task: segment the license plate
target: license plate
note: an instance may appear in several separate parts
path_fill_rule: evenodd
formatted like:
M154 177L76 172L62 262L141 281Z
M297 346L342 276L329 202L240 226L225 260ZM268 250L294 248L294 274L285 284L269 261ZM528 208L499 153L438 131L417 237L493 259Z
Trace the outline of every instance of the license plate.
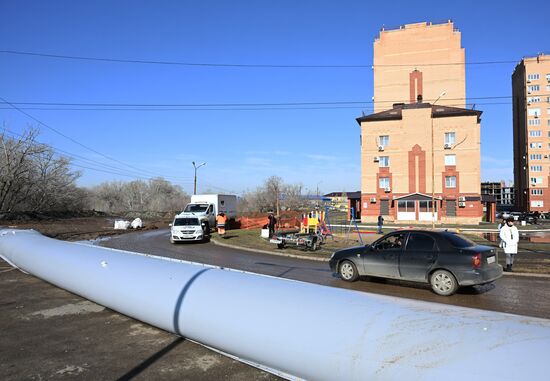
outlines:
M495 257L493 256L487 258L487 263L494 263L495 261Z

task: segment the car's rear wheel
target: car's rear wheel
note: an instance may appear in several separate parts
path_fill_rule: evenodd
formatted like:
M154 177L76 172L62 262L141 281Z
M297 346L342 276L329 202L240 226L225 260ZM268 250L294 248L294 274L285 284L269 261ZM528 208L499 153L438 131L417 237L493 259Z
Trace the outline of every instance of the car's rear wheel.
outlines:
M445 270L436 270L431 274L430 279L430 284L434 292L439 295L444 296L449 296L455 293L458 288L458 284L455 277L449 272Z
M342 279L346 281L352 282L358 279L358 273L356 267L354 263L350 261L344 261L340 264L339 269L339 274Z

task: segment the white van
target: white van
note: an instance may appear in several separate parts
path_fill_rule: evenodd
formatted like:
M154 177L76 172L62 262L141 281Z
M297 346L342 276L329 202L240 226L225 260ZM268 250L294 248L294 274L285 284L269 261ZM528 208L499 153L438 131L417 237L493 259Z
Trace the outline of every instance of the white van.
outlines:
M207 225L204 220L192 213L184 213L186 212L176 215L173 221L170 225L171 228L170 233L170 242L175 243L181 241L203 241L209 237L209 232L206 231Z

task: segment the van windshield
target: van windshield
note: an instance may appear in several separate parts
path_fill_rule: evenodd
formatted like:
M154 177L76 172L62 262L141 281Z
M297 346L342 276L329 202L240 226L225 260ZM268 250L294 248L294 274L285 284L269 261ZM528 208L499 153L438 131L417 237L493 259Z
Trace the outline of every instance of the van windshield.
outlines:
M196 218L176 218L174 222L173 226L196 226L200 225L198 219Z
M206 212L207 208L208 208L208 204L190 204L186 206L184 212L202 213Z

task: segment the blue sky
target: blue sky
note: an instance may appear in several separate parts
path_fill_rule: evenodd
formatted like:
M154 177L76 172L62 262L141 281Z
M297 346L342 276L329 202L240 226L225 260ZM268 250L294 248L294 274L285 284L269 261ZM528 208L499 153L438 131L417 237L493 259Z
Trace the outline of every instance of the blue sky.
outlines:
M528 1L523 9L499 1L423 2L402 1L382 2L350 1L234 1L47 1L0 2L0 49L62 55L142 60L234 64L315 65L371 65L374 40L381 26L391 27L413 22L453 20L461 32L467 62L515 60L544 51L549 52L550 22L546 22L550 7L548 1ZM298 109L240 106L230 110L215 106L204 109L151 111L135 110L54 110L24 109L30 115L96 152L91 151L42 126L39 140L64 151L93 161L74 160L77 165L120 173L116 174L75 167L84 171L79 183L86 186L113 179L128 180L137 177L163 176L192 192L193 168L190 161L207 162L199 171L198 190L240 192L257 187L270 175L280 175L286 182L301 183L310 191L354 191L360 188L359 127L354 119L372 107L368 103L335 108L303 106ZM193 67L178 65L153 65L58 59L0 53L0 97L12 102L162 104L288 103L315 102L369 102L373 94L373 76L371 68L279 68ZM482 122L482 180L513 179L513 165L511 104L481 105L476 107L484 111ZM466 66L467 97L511 96L511 75L515 64ZM15 133L36 122L17 111L0 104L0 120ZM108 163L111 167L100 167L98 162ZM109 161L97 152L119 161Z

